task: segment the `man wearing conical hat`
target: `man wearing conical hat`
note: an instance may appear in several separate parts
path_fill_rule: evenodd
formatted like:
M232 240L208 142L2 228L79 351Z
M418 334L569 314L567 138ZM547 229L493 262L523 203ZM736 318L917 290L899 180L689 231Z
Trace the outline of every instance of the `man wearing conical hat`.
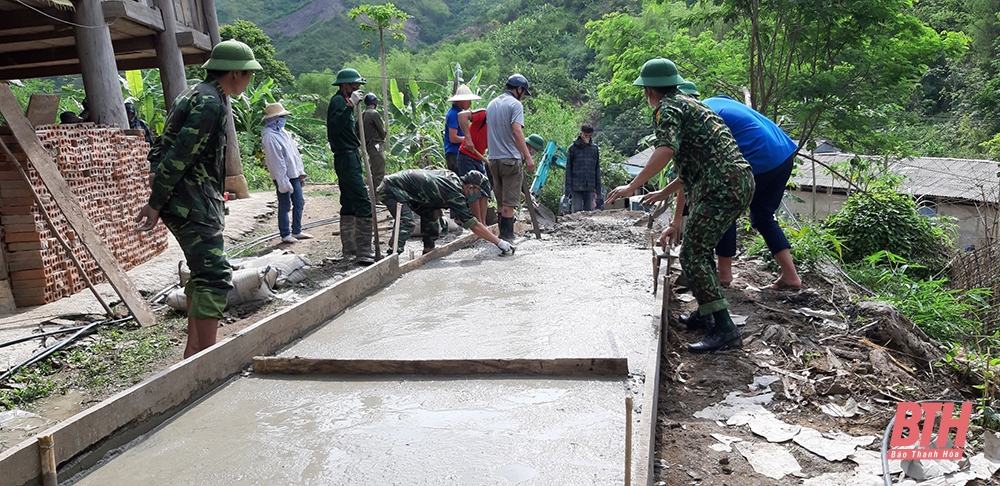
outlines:
M185 289L188 306L188 334L184 357L189 357L215 344L218 326L232 288L232 270L227 260L224 247L224 194L227 105L223 97L242 94L249 84L254 72L262 69L249 46L235 39L218 43L213 49L209 60L203 64L207 74L205 81L187 89L175 100L165 122L163 134L155 140L148 155L151 175L151 192L148 202L135 217L141 231L152 230L161 219L175 237L184 253L191 275Z

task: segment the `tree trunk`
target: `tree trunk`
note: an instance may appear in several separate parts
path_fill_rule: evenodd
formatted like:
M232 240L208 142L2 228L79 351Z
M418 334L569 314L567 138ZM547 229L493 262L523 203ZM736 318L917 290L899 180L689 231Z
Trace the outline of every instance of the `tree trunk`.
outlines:
M383 144L386 155L389 151L391 129L388 117L387 81L386 60L384 45L384 37L383 30L380 26L379 32L380 40L380 53L382 80L382 90L383 114L384 126L386 131L386 135Z
M243 174L241 157L237 140L233 115L229 98L225 96L225 103L227 108L226 159L226 170L225 191L234 193L237 198L249 198L248 184ZM213 46L221 42L221 37L216 13L214 0L203 0L203 6Z

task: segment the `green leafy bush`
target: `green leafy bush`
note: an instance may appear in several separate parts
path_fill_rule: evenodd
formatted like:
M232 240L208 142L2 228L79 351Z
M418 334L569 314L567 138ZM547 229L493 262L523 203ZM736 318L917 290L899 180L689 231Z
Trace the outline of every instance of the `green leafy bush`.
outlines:
M926 279L914 278L911 274L925 273L922 266L908 263L903 257L887 251L880 251L844 268L852 278L877 294L877 299L891 303L931 337L941 342L949 343L977 337L980 333L981 326L979 315L990 310L986 298L990 293L989 289L964 290L948 288L947 279Z
M847 263L855 263L883 250L900 256L907 261L917 263L927 270L926 275L937 273L946 264L951 242L944 230L918 214L916 204L912 198L896 191L895 184L887 179L881 178L874 182L868 191L852 194L839 212L831 215L825 225L843 242L843 260Z
M791 246L790 250L794 263L799 270L818 270L823 262L837 262L842 259L843 245L838 237L830 231L816 224L803 224L800 228L788 224L784 221L779 221L786 236ZM748 255L754 255L764 259L772 269L778 269L777 264L773 259L768 248L761 235L754 230L748 229L753 236L753 240L748 246L747 251ZM749 228L749 219L746 226Z

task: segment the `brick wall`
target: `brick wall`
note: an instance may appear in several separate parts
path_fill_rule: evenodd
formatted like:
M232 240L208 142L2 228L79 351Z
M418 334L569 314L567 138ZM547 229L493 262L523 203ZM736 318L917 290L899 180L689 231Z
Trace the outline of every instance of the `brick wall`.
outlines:
M161 223L151 232L135 232L134 218L149 196L147 155L150 146L140 137L113 126L77 124L73 125L45 125L36 127L36 132L44 147L54 155L60 171L88 217L120 265L126 270L144 262L163 251L167 245L167 231ZM39 193L45 210L52 218L55 228L49 228L32 196L32 190L5 155L0 153L0 245L10 272L10 281L16 305L20 307L48 303L85 289L86 285L66 252L52 234L55 230L65 238L87 271L87 275L93 283L103 282L105 277L92 257L74 233L32 167L27 170L31 183ZM25 156L12 135L0 135L19 161L27 164Z

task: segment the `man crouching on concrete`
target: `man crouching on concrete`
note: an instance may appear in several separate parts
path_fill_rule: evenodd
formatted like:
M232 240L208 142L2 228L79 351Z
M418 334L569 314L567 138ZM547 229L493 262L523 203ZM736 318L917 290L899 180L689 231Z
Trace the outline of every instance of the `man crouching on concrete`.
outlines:
M451 217L478 236L498 246L501 256L513 255L516 248L506 241L500 239L473 216L470 206L485 206L484 191L489 194L490 188L486 175L477 171L470 171L461 178L449 170L406 170L386 176L378 190L378 197L386 206L391 215L395 217L397 204L402 204L398 252L402 253L403 247L415 228L413 213L417 213L421 220L421 232L424 244L423 253L428 253L434 249L435 241L440 233L439 219L435 214L435 210L447 208L451 210Z

